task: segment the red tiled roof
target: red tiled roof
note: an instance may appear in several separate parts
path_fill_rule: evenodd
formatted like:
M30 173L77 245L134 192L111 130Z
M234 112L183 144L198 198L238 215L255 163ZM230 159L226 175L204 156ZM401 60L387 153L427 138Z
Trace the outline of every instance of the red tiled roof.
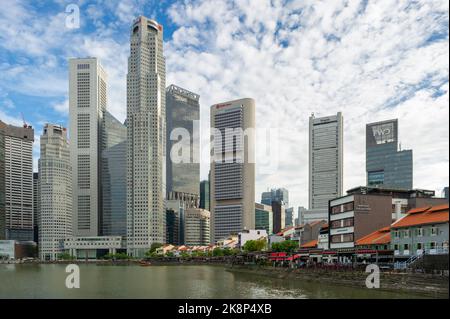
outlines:
M314 240L313 240L302 245L301 244L301 248L316 248L318 243L318 240L316 239Z
M365 245L386 244L390 243L391 238L390 233L390 228L389 226L380 229L365 236L356 241L356 246Z
M392 224L391 227L394 228L408 227L412 226L428 224L445 223L449 222L449 204L444 204L431 207L430 206L426 207L413 209L408 211L407 215Z

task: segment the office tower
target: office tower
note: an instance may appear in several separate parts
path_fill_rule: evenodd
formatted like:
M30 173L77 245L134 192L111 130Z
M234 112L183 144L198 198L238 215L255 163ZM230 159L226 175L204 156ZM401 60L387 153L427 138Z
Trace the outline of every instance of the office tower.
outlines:
M6 222L5 195L6 191L5 186L5 138L4 127L0 120L0 240L6 240Z
M0 122L0 131L3 131L4 138L4 167L5 189L4 193L5 199L5 211L4 215L6 235L5 236L7 240L28 241L33 241L33 164L32 151L34 139L34 129L26 124L22 127L17 127Z
M206 210L210 211L210 184L209 179L207 180L201 181L200 186L200 208L206 209Z
M247 98L218 104L211 106L211 131L214 137L213 156L211 163L211 179L210 190L212 222L212 239L216 242L232 234L236 234L245 229L254 229L255 223L255 142L254 130L255 126L255 103L253 99Z
M103 120L107 104L107 76L104 70L96 58L69 59L69 108L70 134L71 138L70 151L72 171L73 207L73 231L75 236L97 236L101 231L101 221L100 217L102 210L101 171L101 153L105 143L103 133Z
M261 203L267 205L271 205L272 201L282 201L286 207L287 206L289 205L289 193L287 189L283 188L275 188L261 194Z
M304 213L308 210L305 207L301 206L298 207L297 218L295 220L295 226L296 226L300 225L304 223Z
M293 221L293 214L294 208L292 207L285 209L285 227L294 226Z
M264 204L256 203L255 204L255 229L258 230L266 230L268 235L273 234L273 216L272 207Z
M281 230L285 229L286 225L285 222L286 218L285 207L283 202L281 201L272 201L271 208L272 206L273 218L273 232L276 233L280 232Z
M166 91L166 123L167 127L166 136L166 168L167 172L166 181L168 193L174 191L195 194L199 194L198 184L200 179L200 164L199 125L200 116L199 95L174 85L170 85Z
M58 259L58 255L63 252L64 244L64 240L72 235L72 180L69 147L66 128L58 125L46 124L43 131L40 141L39 176L40 202L39 207L41 207L39 225L39 258L42 260L54 260Z
M163 54L163 27L156 22L142 16L135 20L131 29L131 50L128 62L127 87L127 207L127 252L133 256L144 256L150 247L152 243L164 243L166 230L165 225L166 218L165 205L165 195L166 191L165 178L166 131L165 64L165 58Z
M126 146L127 131L126 126L112 116L109 112L105 112L103 124L104 138L105 141L101 159L102 163L101 190L102 188L102 211L100 224L102 228L101 236L126 236L126 175L127 171L126 166L127 144Z
M34 171L33 176L33 241L37 243L39 243L39 222L40 218L39 207L40 203L39 198L40 198L39 191L39 173ZM68 173L71 174L71 172Z
M340 111L337 115L317 118L313 114L309 119L309 210L319 209L324 210L324 217L326 220L326 212L328 208L328 201L342 195L343 183L343 118Z
M388 188L401 189L412 189L413 185L413 155L412 150L398 150L398 119L366 124L366 162L367 186Z
M173 209L170 204L169 206L169 201L167 201L166 220L166 243L169 244L176 245L180 245L180 209Z
M184 233L185 239L185 245L190 246L206 246L210 244L210 212L203 209L197 208L190 208L185 211Z

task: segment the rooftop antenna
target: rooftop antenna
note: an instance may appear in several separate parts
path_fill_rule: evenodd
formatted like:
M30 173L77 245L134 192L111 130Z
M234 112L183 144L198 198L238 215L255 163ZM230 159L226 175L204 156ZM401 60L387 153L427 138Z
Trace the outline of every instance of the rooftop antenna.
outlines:
M21 116L23 121L23 127L26 128L28 127L27 122L26 124L25 118L23 112L21 112Z

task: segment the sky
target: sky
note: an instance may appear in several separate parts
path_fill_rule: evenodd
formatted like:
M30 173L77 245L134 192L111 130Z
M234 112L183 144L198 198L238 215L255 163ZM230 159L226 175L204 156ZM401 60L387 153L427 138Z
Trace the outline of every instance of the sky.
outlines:
M365 184L365 124L382 120L399 118L399 135L402 149L413 149L414 187L435 190L438 196L449 182L449 4L447 0L380 1L254 0L186 0L182 1L102 0L97 1L29 0L0 0L0 119L10 124L22 125L22 117L35 128L34 165L36 170L39 153L39 137L46 122L68 125L68 57L98 57L108 74L108 110L122 122L126 118L126 80L130 25L139 14L155 19L164 26L167 85L175 84L200 95L202 148L209 139L209 109L212 104L249 96L256 100L256 128L276 130L276 169L266 170L256 163L256 200L260 199L261 192L273 187L286 187L289 191L291 206L308 206L308 123L310 115L327 116L342 112L344 119L344 190ZM66 7L74 3L80 11L80 28L68 28ZM204 161L201 165L201 179L207 178L210 164ZM257 134L257 145L263 145L264 137Z

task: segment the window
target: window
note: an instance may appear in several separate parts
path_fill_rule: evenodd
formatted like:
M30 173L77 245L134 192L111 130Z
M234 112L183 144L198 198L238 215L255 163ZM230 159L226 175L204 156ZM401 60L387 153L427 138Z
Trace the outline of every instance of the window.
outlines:
M429 243L430 249L436 249L436 242L431 242Z
M394 245L394 250L399 250L399 245L397 244Z
M376 171L374 172L368 172L368 186L379 185L380 185L384 184L384 171Z
M400 238L399 234L399 230L398 232L397 230L393 232L393 237L396 238Z
M431 236L436 236L438 233L438 228L434 226L432 226L431 229Z
M422 237L423 235L423 229L424 228L420 227L416 229L416 233L418 237Z
M417 245L417 250L422 250L423 249L423 245L424 244L420 243L415 244Z
M409 250L409 244L404 244L404 250Z
M405 229L403 232L404 238L409 238L410 236L410 230L409 229Z
M354 235L352 234L344 234L343 237L343 242L353 242L354 238Z
M343 205L343 212L353 211L354 209L354 202L349 202L351 203L347 203Z
M339 206L335 206L331 208L331 214L334 214L341 213L341 205L337 205Z

